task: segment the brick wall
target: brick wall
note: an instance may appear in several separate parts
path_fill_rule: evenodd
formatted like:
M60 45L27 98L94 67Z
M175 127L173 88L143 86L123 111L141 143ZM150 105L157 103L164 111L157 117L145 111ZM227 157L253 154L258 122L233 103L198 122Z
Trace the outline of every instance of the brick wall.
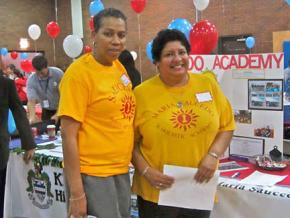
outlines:
M277 31L290 30L290 6L287 5L284 0L211 0L207 9L200 14L200 19L207 19L216 25L220 36L235 35L250 33L256 37L256 45L251 52L272 52L272 32ZM1 32L0 41L0 47L6 47L10 49L18 49L18 42L20 37L24 36L28 37L27 29L30 24L35 23L39 25L42 30L42 34L39 40L37 40L37 46L39 50L44 50L52 64L53 61L52 42L45 32L46 23L55 19L54 6L55 0L0 0L0 28ZM147 0L147 4L140 18L141 31L142 65L142 70L143 78L147 79L155 73L155 66L149 62L146 55L146 45L160 29L166 28L172 20L179 17L187 19L193 24L195 21L195 10L192 0ZM65 68L73 61L65 55L62 45L63 39L72 32L70 4L70 0L58 0L58 21L62 31L60 35L56 40L56 65ZM102 0L105 7L114 7L122 10L128 16L128 28L127 49L138 51L139 46L138 33L138 25L136 13L131 9L130 0ZM89 26L89 5L92 0L82 0L83 14L84 38L84 44L91 44ZM139 59L136 64L139 69Z

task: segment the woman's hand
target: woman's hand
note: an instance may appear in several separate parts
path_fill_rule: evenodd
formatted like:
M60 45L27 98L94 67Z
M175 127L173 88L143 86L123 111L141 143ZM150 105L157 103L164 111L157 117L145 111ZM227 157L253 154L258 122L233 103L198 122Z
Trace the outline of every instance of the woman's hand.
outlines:
M83 218L87 217L87 201L85 195L83 198L74 200L70 200L69 203L68 218Z
M174 181L174 178L166 175L162 173L158 170L151 167L150 166L144 175L144 177L148 180L151 185L157 189L165 189L171 187Z
M199 165L197 173L195 174L194 179L199 183L208 182L213 176L217 167L218 161L218 159L214 157L207 154L201 161Z
M31 159L32 161L35 151L34 147L33 149L32 149L25 151L23 158L23 159L27 165Z

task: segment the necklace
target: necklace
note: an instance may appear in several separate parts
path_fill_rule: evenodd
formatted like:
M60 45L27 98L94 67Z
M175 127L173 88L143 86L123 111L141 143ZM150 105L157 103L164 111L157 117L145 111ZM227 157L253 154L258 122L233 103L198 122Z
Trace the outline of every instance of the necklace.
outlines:
M180 101L179 100L176 104L176 105L179 109L183 108L183 103Z
M185 99L184 98L187 92L187 87L180 87L168 88L167 86L166 91L168 95L169 95L171 100L170 99L171 103L173 99L174 103L174 104L177 108L182 109L184 106Z
M188 83L189 79L189 75L187 73L186 76L185 82L183 82L182 86L170 86L163 80L162 76L159 75L160 80L161 80L164 85L166 89L166 90L171 97L172 98L173 98L176 103L176 107L180 109L183 108L184 105L182 99L186 91L186 89L184 89L184 85L185 87ZM176 88L178 92L173 92L169 89L172 88Z

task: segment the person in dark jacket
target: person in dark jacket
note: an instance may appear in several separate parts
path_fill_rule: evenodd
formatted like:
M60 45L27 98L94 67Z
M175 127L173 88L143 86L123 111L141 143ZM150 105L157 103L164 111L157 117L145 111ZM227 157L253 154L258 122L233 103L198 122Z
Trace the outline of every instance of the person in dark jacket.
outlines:
M26 113L18 96L15 85L14 81L3 76L1 71L0 73L0 217L3 217L4 201L4 197L6 174L6 170L9 154L9 139L10 137L8 131L8 110L11 110L20 136L22 148L25 150L24 156L24 160L27 164L33 157L36 145L33 138L31 131L28 131L30 128Z
M119 60L125 68L130 79L132 83L132 87L133 89L138 85L141 83L141 77L140 72L136 69L135 64L133 57L129 51L127 50L123 50L118 59L120 59Z

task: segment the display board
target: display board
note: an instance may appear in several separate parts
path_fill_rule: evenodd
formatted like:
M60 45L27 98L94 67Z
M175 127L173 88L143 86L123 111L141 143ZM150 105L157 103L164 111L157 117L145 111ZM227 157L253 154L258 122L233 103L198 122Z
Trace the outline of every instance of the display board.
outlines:
M236 125L237 127L234 134L238 136L261 138L265 139L265 153L268 154L276 145L282 153L283 149L283 99L284 57L283 53L268 53L264 54L251 54L229 55L190 55L190 71L194 73L199 73L208 70L213 71L216 75L219 83L224 93L231 103L235 114Z

